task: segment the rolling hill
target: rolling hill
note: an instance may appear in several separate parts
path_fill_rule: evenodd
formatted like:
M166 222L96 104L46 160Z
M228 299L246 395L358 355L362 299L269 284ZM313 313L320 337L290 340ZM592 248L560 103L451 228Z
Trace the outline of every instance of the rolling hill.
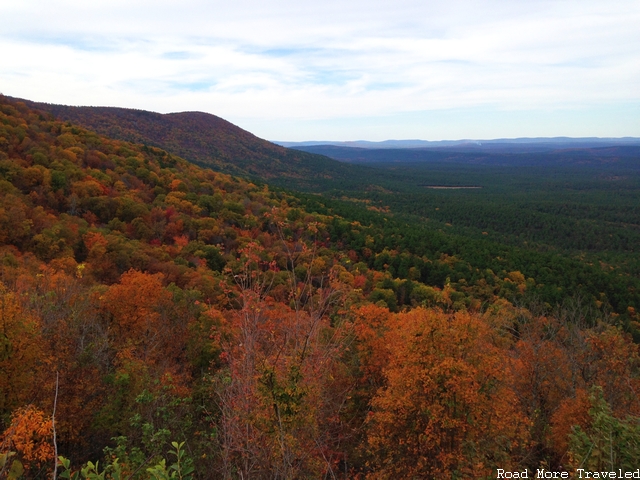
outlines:
M23 102L29 107L51 114L58 119L76 124L115 139L158 147L201 166L222 172L264 181L281 186L308 189L317 189L319 180L340 179L357 177L361 172L360 168L341 163L325 156L286 148L264 140L217 116L202 112L187 112L163 114L149 111L111 107L77 107L35 102L23 99L13 99Z

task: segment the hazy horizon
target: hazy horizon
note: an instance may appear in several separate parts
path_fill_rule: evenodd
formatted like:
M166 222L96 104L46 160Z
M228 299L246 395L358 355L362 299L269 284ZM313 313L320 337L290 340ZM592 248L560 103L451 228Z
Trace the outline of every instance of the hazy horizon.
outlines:
M582 137L578 137L556 136L558 137L512 137L486 138L482 139L478 138L454 138L438 140L432 140L413 138L390 138L383 140L376 140L374 141L365 139L349 140L307 140L299 141L277 140L269 140L270 142L278 144L319 144L317 145L338 143L342 144L357 143L367 143L376 144L410 142L431 143L466 142L512 142L516 141L521 142L531 141L535 143L542 141L616 141L621 141L640 142L640 137L627 136L621 137L604 137L598 136Z

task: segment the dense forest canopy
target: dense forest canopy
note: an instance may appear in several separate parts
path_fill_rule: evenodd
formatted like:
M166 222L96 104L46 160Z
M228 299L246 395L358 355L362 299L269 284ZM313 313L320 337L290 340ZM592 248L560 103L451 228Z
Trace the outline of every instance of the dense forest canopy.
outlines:
M640 353L633 337L638 334L637 179L631 172L617 180L600 179L603 169L542 175L532 167L515 175L471 165L452 171L450 163L360 169L360 178L326 175L312 184L325 195L270 187L267 175L253 181L194 165L167 148L136 137L137 143L111 138L13 99L0 99L0 478L50 478L54 469L61 478L488 478L499 469L632 469L639 465ZM426 191L418 184L457 184L462 173L483 189ZM303 175L287 152L278 167ZM135 135L147 135L152 118ZM231 145L225 161L237 161ZM631 156L621 168L635 168Z

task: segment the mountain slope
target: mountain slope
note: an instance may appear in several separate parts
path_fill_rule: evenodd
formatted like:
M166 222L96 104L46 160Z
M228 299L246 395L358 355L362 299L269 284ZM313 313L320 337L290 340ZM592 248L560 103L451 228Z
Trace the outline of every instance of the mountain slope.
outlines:
M252 134L215 115L201 112L187 112L163 114L141 110L111 107L76 107L34 102L22 99L14 99L24 102L27 106L50 113L58 119L80 125L112 138L159 147L199 165L227 173L255 178L285 186L293 186L312 189L317 186L317 180L348 178L358 173L358 169L324 156L285 148L259 138Z

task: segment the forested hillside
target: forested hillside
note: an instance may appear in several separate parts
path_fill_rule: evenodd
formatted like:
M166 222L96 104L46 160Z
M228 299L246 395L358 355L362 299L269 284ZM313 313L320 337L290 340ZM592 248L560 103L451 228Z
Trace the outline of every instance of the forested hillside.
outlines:
M55 468L59 478L372 478L488 478L498 469L552 468L631 469L640 464L640 399L640 353L630 334L638 328L636 279L556 252L542 252L444 230L446 226L408 223L406 217L388 215L378 199L341 200L282 191L198 166L157 147L112 139L5 97L0 100L0 478L50 478Z
M187 112L163 114L141 110L107 107L76 107L25 101L28 106L53 114L58 119L76 124L112 138L161 148L190 161L217 171L274 182L285 186L294 185L299 187L316 188L319 180L346 178L358 174L361 170L341 163L324 156L288 149L259 138L219 117L204 112Z

